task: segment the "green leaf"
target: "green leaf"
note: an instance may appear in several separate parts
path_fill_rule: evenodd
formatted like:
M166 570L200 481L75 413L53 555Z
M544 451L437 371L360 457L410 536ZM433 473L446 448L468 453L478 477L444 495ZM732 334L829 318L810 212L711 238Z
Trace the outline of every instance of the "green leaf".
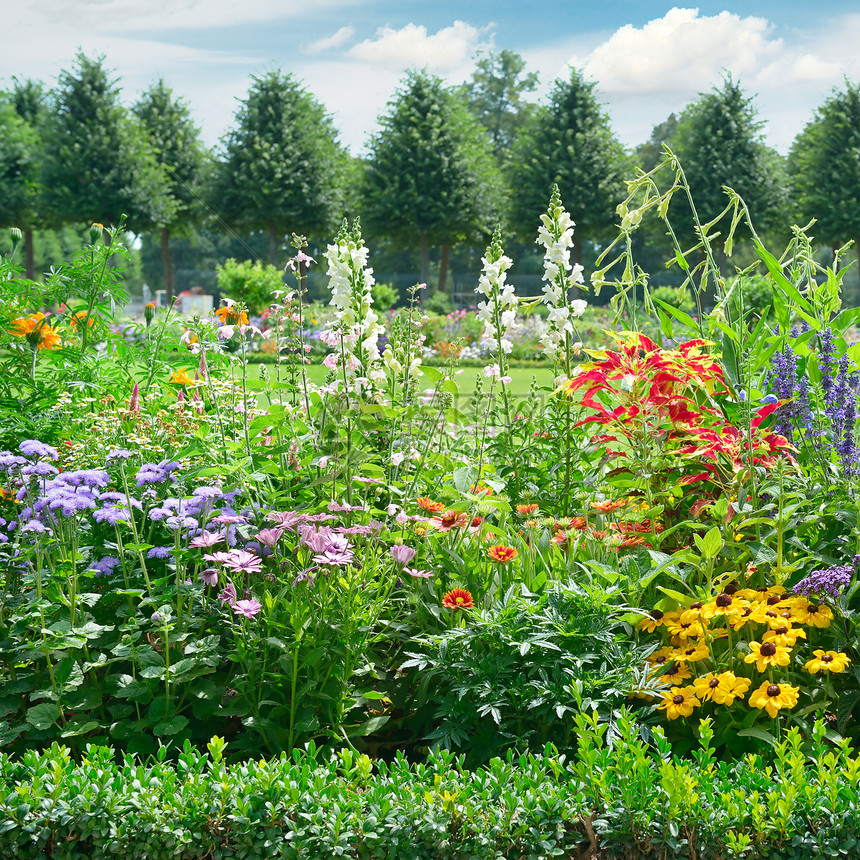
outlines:
M58 705L54 703L42 703L28 709L25 720L38 730L46 730L55 724L58 720L60 716L60 711Z
M778 744L777 739L769 732L765 730L756 728L747 728L737 732L738 735L744 737L752 737L763 741L775 748Z
M717 557L723 547L723 541L718 527L712 527L706 534L702 540L702 544L700 550L706 559L712 559ZM695 537L698 538L697 534Z
M390 716L386 715L372 717L357 727L346 730L349 737L364 737L374 732L383 726L390 720Z
M177 715L167 721L156 724L153 729L153 733L157 736L172 735L176 734L184 729L188 726L189 722L186 717Z

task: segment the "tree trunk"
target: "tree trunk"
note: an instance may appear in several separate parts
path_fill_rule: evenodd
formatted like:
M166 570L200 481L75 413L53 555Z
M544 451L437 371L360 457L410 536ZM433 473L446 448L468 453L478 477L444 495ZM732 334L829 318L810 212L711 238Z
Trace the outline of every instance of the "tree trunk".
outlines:
M167 227L161 228L161 253L164 277L164 283L168 308L171 304L174 296L174 276L172 260L169 244L169 239L170 235Z
M429 240L427 234L421 234L419 238L420 260L420 282L427 285L429 280Z
M278 264L278 236L275 224L271 222L268 224L269 242L269 262L276 267Z
M447 286L448 264L450 248L450 244L443 244L441 247L441 251L440 268L438 286L438 292L443 293L447 292Z
M33 230L29 227L25 227L24 232L25 271L26 279L35 280L34 252L33 239Z

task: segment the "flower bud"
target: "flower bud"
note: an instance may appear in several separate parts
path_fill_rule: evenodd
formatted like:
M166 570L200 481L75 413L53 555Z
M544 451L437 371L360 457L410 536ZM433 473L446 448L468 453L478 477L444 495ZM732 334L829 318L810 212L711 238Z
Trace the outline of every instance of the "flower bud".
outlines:
M10 237L13 244L16 244L22 241L23 237L23 233L20 228L16 227L12 227L10 230Z
M144 317L147 327L151 324L156 312L156 308L155 303L151 302L144 305Z
M104 230L104 225L98 222L94 222L89 229L89 235L91 244L95 244L102 238Z

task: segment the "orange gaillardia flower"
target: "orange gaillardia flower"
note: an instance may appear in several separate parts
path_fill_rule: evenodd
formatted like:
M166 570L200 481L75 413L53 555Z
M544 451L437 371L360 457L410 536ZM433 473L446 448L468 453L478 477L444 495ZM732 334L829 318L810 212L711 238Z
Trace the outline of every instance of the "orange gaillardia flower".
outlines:
M628 502L627 498L619 500L610 501L591 502L591 507L596 510L602 512L609 512L625 506Z
M459 588L455 588L446 593L443 597L442 603L443 607L452 610L465 609L469 609L473 608L474 604L472 596L469 591Z
M522 515L527 516L534 513L538 511L539 505L535 503L528 504L521 504L516 506L517 513Z
M48 325L46 316L40 312L24 318L19 318L13 321L8 332L14 336L26 338L30 345L39 349L56 349L60 344L60 339L55 329Z
M780 710L784 708L792 708L797 704L799 691L799 687L793 687L787 684L772 683L765 680L751 695L749 699L749 706L766 710L770 716L775 718Z
M417 502L420 507L426 511L432 513L437 513L443 511L445 507L443 503L434 501L426 497L418 497Z
M500 544L489 547L488 552L489 557L495 561L502 564L508 563L514 560L518 557L518 550L512 547Z

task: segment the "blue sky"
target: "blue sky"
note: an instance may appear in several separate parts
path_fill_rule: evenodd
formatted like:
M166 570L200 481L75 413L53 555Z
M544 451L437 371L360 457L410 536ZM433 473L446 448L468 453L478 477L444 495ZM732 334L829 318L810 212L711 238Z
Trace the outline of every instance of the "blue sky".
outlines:
M90 54L103 54L122 82L128 103L160 75L190 103L208 144L215 144L232 122L238 100L246 93L250 76L278 68L297 74L327 107L351 152L360 154L405 70L426 66L453 84L469 79L477 50L510 48L522 54L541 80L540 96L573 64L593 80L620 140L631 147L647 139L653 126L721 81L722 70L728 70L755 99L769 142L784 153L818 105L847 77L860 79L860 1L814 2L807 0L681 4L625 0L593 2L546 0L538 5L505 0L468 2L395 0L151 0L0 0L0 17L5 31L0 63L0 87L13 76L41 78L51 85L61 69L70 67L78 47Z

